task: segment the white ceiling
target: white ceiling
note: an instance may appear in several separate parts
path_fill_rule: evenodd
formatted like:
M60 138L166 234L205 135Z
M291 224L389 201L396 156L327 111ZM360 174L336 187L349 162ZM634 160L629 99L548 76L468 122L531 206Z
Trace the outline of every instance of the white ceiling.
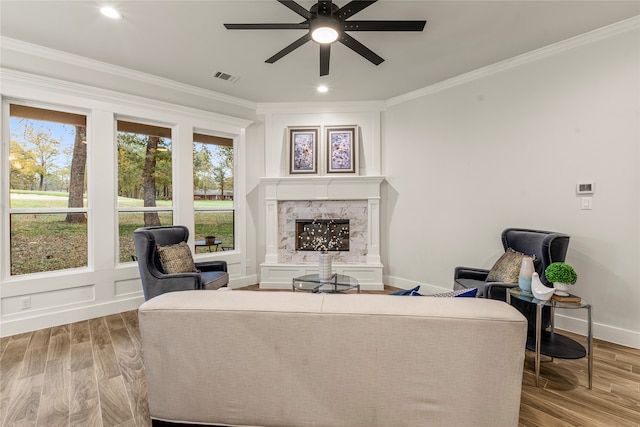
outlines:
M428 21L424 32L349 32L358 40L385 59L381 66L374 65L339 43L331 48L330 75L319 78L319 47L311 41L274 64L266 64L265 60L304 34L304 30L264 30L256 31L226 30L222 23L259 23L302 22L302 18L274 0L244 1L146 1L118 0L107 2L117 7L125 17L117 22L104 17L98 12L104 1L14 1L0 0L0 35L112 64L255 102L385 100L584 33L640 14L640 0L614 1L577 0L563 1L479 1L420 1L382 0L355 15L351 19L392 20L423 19ZM221 71L240 77L233 83L211 78L215 71ZM327 94L318 94L315 89L320 82L331 88ZM298 1L308 10L313 1ZM336 1L338 7L346 4L348 0Z

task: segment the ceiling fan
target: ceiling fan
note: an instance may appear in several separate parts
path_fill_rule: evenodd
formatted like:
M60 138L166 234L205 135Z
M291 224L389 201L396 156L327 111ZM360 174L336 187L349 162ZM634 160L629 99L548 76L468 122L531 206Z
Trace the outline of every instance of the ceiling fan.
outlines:
M401 20L397 21L383 20L346 20L354 15L377 1L377 0L368 1L360 0L351 1L342 7L338 7L331 1L319 1L308 10L294 1L290 0L277 0L282 4L305 19L302 23L269 23L223 24L227 29L236 30L262 30L301 29L308 30L307 33L265 61L270 64L275 62L311 40L317 42L320 47L320 76L329 75L329 65L331 44L338 41L377 66L385 60L349 35L346 31L423 31L426 21L422 20Z

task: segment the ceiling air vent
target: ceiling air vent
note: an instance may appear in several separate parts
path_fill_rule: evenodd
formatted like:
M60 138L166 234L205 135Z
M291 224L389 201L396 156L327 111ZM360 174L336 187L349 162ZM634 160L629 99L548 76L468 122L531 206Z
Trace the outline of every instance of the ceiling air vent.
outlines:
M235 76L230 74L219 71L212 73L212 77L233 83L236 82L239 78L239 76Z

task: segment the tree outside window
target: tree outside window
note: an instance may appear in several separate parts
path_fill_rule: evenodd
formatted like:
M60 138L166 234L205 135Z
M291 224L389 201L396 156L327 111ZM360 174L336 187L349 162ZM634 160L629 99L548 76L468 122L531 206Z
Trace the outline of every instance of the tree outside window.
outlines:
M18 275L88 266L86 169L87 159L86 116L67 112L10 104L10 151L9 155L10 187L10 253L11 275Z
M233 249L235 244L234 221L234 161L233 140L194 132L193 138L194 198L194 215L196 252L211 251L211 247L205 244L207 238L212 236L221 243L215 246L215 250L221 249Z
M135 260L135 248L133 240L133 232L136 228L152 226L169 225L173 224L172 205L172 151L171 128L119 120L117 124L118 170L119 262L129 262Z

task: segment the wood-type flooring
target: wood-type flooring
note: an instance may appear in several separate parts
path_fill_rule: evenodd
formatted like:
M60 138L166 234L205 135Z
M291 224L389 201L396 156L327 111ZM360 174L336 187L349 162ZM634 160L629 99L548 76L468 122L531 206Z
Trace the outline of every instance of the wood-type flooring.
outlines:
M137 310L12 336L0 339L0 426L122 426L141 427L150 425L147 401L147 388L143 365ZM556 359L542 363L540 387L536 387L532 353L526 352L519 425L552 427L579 426L640 426L640 349L633 349L595 339L593 347L594 355L593 390L587 388L587 359L571 360ZM484 396L487 405L501 405L489 396ZM584 337L568 334L583 343ZM387 287L383 293L390 292L392 288ZM256 290L257 286L242 288Z

